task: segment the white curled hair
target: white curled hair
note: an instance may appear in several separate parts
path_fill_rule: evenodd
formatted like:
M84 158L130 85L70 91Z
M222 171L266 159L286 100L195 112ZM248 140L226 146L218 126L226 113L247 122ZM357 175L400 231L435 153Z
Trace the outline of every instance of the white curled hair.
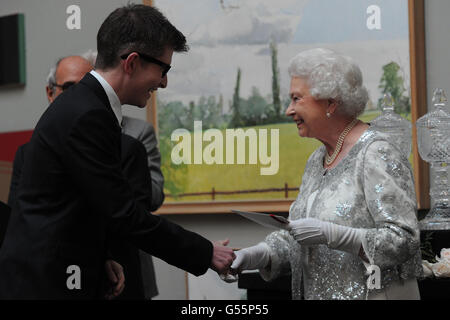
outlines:
M290 76L304 78L308 83L311 95L316 99L333 99L339 102L336 112L356 118L358 116L363 113L369 98L367 89L362 84L362 74L360 68L348 57L340 55L331 50L318 48L301 52L290 61L288 71Z

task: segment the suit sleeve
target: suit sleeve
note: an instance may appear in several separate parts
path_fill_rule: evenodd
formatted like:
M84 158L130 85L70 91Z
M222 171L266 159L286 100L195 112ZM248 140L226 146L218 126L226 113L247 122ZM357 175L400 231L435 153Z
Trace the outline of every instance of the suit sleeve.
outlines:
M79 189L80 195L84 197L92 212L100 214L105 221L111 235L125 238L137 247L173 265L196 275L205 274L211 263L213 246L211 242L199 235L170 222L162 217L153 215L136 204L130 187L123 175L121 168L120 149L121 133L119 128L114 122L108 110L93 110L78 118L71 129L65 144L64 161L72 180Z
M147 123L138 139L142 142L146 150L148 162L148 169L149 169L152 182L152 206L151 210L156 211L162 204L164 200L165 196L163 191L164 185L164 178L162 172L160 168L161 164L161 156L159 150L155 132L152 126Z
M0 203L0 249L2 246L3 240L6 233L7 228L9 220L11 208L6 204L4 204L1 200Z
M23 166L25 145L21 145L16 152L13 164L13 170L12 174L10 187L8 199L8 206L13 207L17 197L18 188Z
M128 135L122 134L122 155L121 159L122 163L122 169L125 177L131 188L137 202L141 204L146 210L150 211L152 203L152 188L151 179L147 164L147 158L146 151L142 143Z

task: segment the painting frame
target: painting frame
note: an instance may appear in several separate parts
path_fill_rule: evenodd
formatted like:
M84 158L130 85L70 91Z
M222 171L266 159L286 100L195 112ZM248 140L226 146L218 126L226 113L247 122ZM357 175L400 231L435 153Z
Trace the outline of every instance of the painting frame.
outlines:
M420 158L417 145L417 134L415 124L418 118L427 113L426 63L425 50L425 27L424 0L408 0L409 49L410 69L411 107L411 122L413 125L412 140L413 138L412 150L414 169L415 184L417 199L417 206L419 210L430 209L430 197L429 192L430 182L429 167L427 163ZM247 211L273 212L282 213L288 212L293 199L280 199L277 200L202 201L198 202L191 201L185 202L164 203L162 207L154 213L163 215L176 214L217 214L230 213L230 209L237 208ZM157 104L156 95L152 95L146 106L147 121L153 124L157 132L158 130ZM153 6L153 0L143 0L143 4Z

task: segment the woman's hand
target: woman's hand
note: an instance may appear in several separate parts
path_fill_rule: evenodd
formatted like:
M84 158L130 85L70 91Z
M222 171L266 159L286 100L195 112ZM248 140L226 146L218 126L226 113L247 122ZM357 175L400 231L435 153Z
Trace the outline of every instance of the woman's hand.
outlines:
M247 270L260 269L265 268L269 264L270 260L270 248L266 243L262 242L252 247L245 248L235 252L236 258L230 268L232 273L239 273L243 270Z
M288 226L287 229L296 241L304 245L311 245L326 244L330 248L344 251L359 255L362 243L362 239L364 233L363 229L357 229L319 220L314 218L307 218L305 219L300 219L291 221Z
M300 219L291 221L288 225L287 229L296 241L304 245L308 245L327 244L329 239L325 236L323 229L323 222L317 219L311 218L304 219Z

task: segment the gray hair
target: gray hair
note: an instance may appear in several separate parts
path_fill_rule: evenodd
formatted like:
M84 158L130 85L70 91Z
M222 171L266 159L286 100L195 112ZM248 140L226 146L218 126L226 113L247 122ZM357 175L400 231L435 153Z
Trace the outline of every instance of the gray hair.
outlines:
M56 71L61 61L67 57L67 56L58 59L56 63L50 70L48 75L46 79L47 85L51 90L53 90L57 83L56 82ZM97 51L89 50L79 56L83 57L85 59L93 66L95 65L97 55Z
M359 116L364 110L369 98L367 89L362 84L362 74L360 68L353 62L351 58L338 54L332 50L317 48L301 52L290 61L288 71L290 76L305 78L309 86L311 95L316 99L334 99L340 103L335 112L354 117Z
M56 70L59 65L59 64L64 57L62 57L58 59L55 65L50 70L46 80L48 88L49 87L52 91L56 85Z
M92 66L95 66L97 55L97 51L89 50L82 54L81 53L81 57L85 58Z

